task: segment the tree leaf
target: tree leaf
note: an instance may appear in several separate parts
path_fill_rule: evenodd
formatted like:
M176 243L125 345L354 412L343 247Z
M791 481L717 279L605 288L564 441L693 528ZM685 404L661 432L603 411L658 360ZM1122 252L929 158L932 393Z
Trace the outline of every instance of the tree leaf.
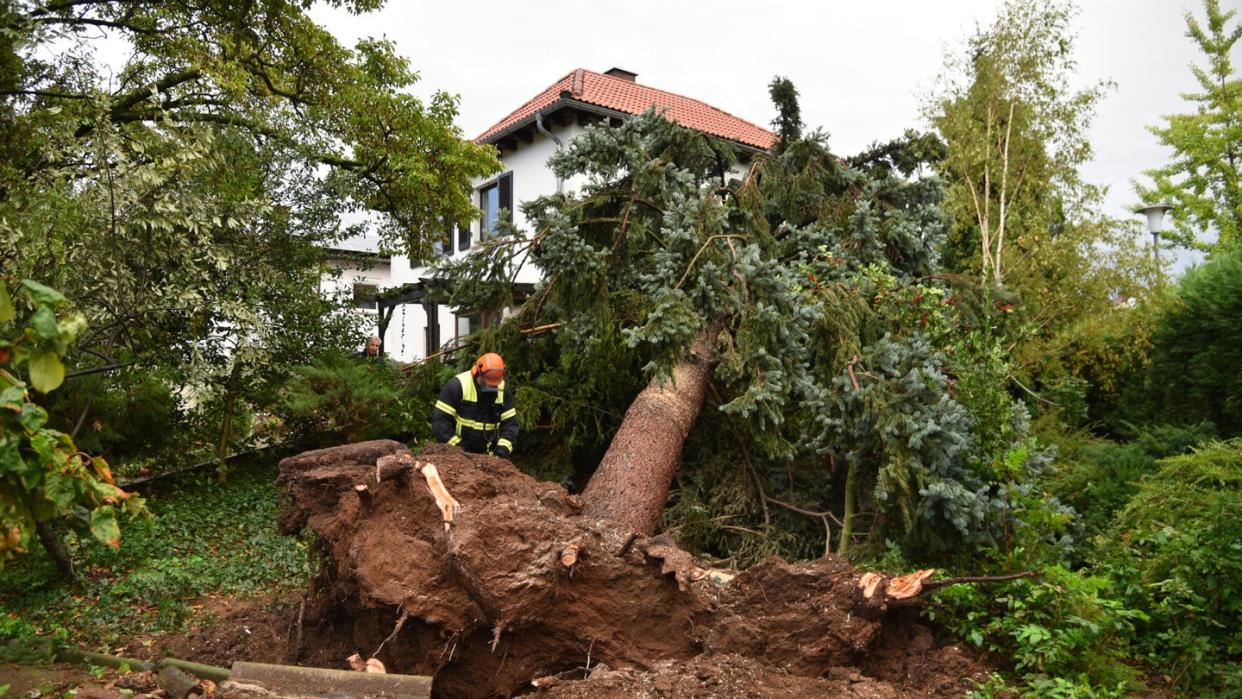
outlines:
M90 516L90 529L93 536L100 541L114 548L119 548L120 542L120 530L113 507L105 506L95 509Z
M58 305L66 300L64 295L52 288L30 279L22 280L22 286L29 292L36 303L41 304Z
M39 308L31 319L31 325L40 339L51 340L58 338L60 333L59 332L57 320L54 311L48 306L44 305Z
M40 392L47 393L59 387L63 381L65 372L64 367L59 358L54 352L43 352L33 356L30 360L28 366L32 385Z
M43 494L45 498L55 504L59 511L68 511L77 497L78 493L74 479L68 476L63 475L53 470L48 472L44 480Z
M0 323L5 323L11 321L15 315L15 310L10 296L5 286L0 283Z

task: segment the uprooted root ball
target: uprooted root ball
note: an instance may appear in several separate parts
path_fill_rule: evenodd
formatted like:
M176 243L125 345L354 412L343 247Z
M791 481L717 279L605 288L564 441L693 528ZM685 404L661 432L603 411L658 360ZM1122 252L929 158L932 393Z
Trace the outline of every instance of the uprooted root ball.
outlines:
M316 628L306 628L307 647L330 637L334 646L348 645L365 657L375 655L393 672L434 675L437 694L455 697L499 696L534 690L557 696L802 696L809 694L879 697L963 695L984 668L954 647L935 647L930 631L903 614L859 615L855 610L859 571L835 556L795 565L773 557L726 582L696 566L691 556L663 537L635 537L605 522L582 517L580 501L557 485L535 481L506 461L435 444L413 457L400 442L374 441L305 453L282 461L280 481L290 499L281 524L288 533L309 525L319 536L329 562L317 583ZM433 463L448 492L460 505L449 526L418 467Z

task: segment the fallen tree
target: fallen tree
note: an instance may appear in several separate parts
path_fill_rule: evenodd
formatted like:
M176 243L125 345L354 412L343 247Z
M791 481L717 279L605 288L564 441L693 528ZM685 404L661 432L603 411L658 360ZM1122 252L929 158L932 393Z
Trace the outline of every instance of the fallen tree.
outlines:
M831 556L793 565L775 557L738 574L714 574L664 536L648 537L583 514L583 501L554 484L538 482L501 460L434 444L416 456L398 442L377 441L309 452L282 460L280 482L289 497L281 528L291 533L307 525L318 534L327 559L308 615L307 643L344 642L362 657L375 657L392 672L433 675L437 693L447 696L494 696L538 688L572 697L579 682L607 684L630 672L655 682L675 663L697 662L708 678L724 665L745 664L757 686L787 686L828 692L836 676L841 694L871 688L865 696L962 695L984 667L953 645L936 647L931 632L903 612L909 601L936 588L928 570L906 579L861 573L845 560Z

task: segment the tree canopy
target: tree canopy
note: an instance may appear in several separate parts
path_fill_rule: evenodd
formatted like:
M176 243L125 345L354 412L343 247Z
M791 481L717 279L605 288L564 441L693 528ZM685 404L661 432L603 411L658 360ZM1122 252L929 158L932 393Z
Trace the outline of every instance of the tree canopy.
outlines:
M1146 171L1150 184L1134 183L1138 196L1147 204L1171 204L1174 229L1161 235L1183 246L1206 249L1212 232L1221 244L1237 240L1242 227L1242 85L1231 59L1231 53L1242 35L1242 23L1229 24L1237 16L1237 9L1223 11L1218 0L1204 0L1204 23L1200 22L1190 11L1185 12L1186 34L1201 50L1207 66L1190 66L1200 91L1183 95L1193 112L1166 116L1164 125L1148 127L1161 144L1173 150L1172 160L1164 166Z

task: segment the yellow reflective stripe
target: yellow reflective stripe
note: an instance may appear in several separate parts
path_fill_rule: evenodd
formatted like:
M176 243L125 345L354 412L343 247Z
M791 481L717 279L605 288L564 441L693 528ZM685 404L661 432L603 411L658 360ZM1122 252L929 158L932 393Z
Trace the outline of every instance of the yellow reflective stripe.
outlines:
M497 440L497 447L504 446L512 452L513 450L513 446L512 442L504 438L500 438L502 439Z
M448 444L454 446L458 445L461 441L460 435L457 435L449 439Z
M442 401L437 400L435 407L443 412L453 416L457 415L457 410L450 405Z
M501 421L516 417L516 408L512 408L503 412L500 416Z
M503 405L505 398L505 383L503 380L498 386L498 394L495 401L497 405Z
M487 423L471 420L457 415L456 420L459 435L460 433L460 427L465 427L482 431L486 431L495 429L500 425L497 423Z
M462 388L462 400L468 402L477 403L477 390L473 378L470 371L465 371L455 376Z

